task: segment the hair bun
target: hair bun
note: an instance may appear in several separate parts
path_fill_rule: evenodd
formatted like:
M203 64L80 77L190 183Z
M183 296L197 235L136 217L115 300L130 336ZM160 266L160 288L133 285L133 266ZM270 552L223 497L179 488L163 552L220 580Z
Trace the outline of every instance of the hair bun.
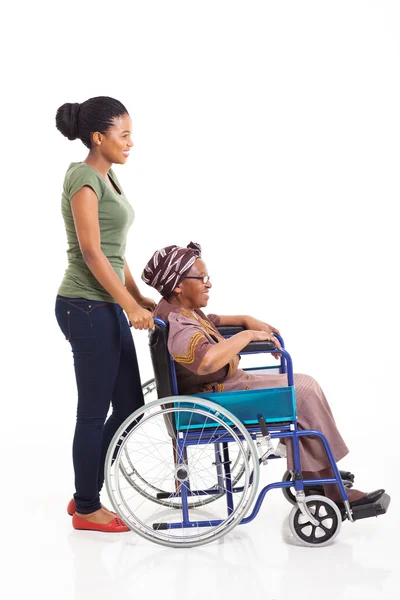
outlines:
M56 117L56 126L59 131L70 140L74 140L78 138L79 124L79 119L80 103L65 103L57 110Z

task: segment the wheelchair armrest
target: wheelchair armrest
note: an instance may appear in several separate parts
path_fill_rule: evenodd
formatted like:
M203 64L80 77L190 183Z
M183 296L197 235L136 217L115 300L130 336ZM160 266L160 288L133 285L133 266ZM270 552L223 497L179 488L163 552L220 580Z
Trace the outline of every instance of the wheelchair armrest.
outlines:
M256 341L249 344L239 352L239 354L252 353L258 353L265 352L273 350L277 350L276 346L273 342L265 341Z
M221 335L225 337L226 336L231 336L245 330L245 328L240 326L224 326L220 327L216 327Z

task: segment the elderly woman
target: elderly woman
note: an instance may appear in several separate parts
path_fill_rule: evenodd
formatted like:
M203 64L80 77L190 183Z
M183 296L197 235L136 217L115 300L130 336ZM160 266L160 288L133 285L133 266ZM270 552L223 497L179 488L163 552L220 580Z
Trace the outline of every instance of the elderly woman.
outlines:
M155 288L163 297L153 315L169 323L168 349L175 361L180 394L193 394L206 391L220 392L224 391L279 387L287 386L287 376L282 374L250 374L238 368L240 358L238 353L252 341L270 340L280 347L272 332L280 333L273 327L250 316L219 316L212 314L206 315L200 310L207 306L211 284L206 265L201 258L201 246L191 242L187 247L169 246L155 252L143 271L142 278L147 284ZM338 430L329 405L319 384L310 375L294 374L299 428L317 430L323 433L329 441L336 462L348 454L348 449ZM303 476L308 479L333 477L322 443L317 438L301 437L300 442L300 452ZM352 505L375 503L385 491L381 489L367 494L355 489L348 489L348 496ZM219 334L217 326L243 326L246 330L226 339ZM324 489L326 495L339 504L341 499L337 486L327 485ZM288 469L293 469L291 445L287 444Z

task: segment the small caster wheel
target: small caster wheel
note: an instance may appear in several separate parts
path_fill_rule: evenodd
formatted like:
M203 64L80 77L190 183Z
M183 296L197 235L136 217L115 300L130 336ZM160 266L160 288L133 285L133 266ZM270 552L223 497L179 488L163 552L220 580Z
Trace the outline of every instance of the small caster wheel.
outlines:
M313 525L301 511L297 505L293 507L289 517L289 527L294 537L300 541L302 545L311 547L318 546L324 546L329 544L338 536L342 522L342 517L339 509L335 502L324 496L315 495L306 497L305 501L312 516L318 521L318 525Z

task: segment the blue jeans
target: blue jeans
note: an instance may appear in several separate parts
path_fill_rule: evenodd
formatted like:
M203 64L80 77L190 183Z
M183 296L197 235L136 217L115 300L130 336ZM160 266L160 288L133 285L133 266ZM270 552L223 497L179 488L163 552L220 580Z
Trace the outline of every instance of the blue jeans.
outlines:
M88 514L101 508L99 493L104 482L104 466L107 449L114 434L125 419L144 403L135 348L128 322L122 309L118 304L83 299L57 296L55 312L59 326L72 348L78 395L77 420L73 444L73 460L75 475L75 497L77 513ZM112 412L108 419L106 418L111 404Z

